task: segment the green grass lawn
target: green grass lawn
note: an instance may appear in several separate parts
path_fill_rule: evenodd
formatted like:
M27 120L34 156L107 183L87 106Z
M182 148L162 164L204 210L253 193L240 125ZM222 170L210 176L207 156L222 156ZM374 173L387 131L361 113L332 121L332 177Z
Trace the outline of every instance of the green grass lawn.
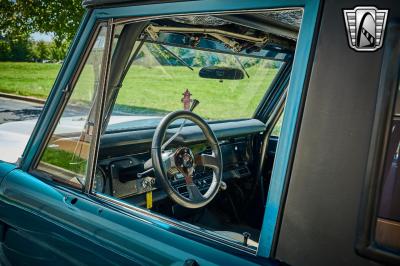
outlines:
M147 68L142 66L132 66L123 84L117 100L118 108L123 110L144 113L164 113L176 110L182 109L181 97L184 90L189 89L193 97L201 101L195 112L207 119L222 119L245 118L251 117L261 99L278 70L274 68L249 68L250 79L236 80L226 80L222 82L218 80L204 79L198 77L199 68L195 68L193 72L185 67L168 66ZM57 64L25 63L18 63L0 62L0 92L2 92L46 98L53 84L61 65ZM92 84L93 74L91 67L87 67L80 78L79 89L74 92L73 99L90 100L91 96L89 92L93 88Z
M276 73L277 69L247 69L250 75L250 79L236 80L225 80L221 82L218 80L198 78L198 73L199 69L196 68L192 71L184 67L156 67L149 69L142 66L133 66L130 70L128 74L118 97L117 103L126 106L131 106L154 109L167 112L182 109L182 94L185 89L189 89L193 97L201 101L195 112L207 119L221 119L244 118L251 117L264 94Z
M34 96L39 98L46 99L53 85L55 79L62 65L58 64L25 63L6 62L0 62L0 92L8 93L27 96Z

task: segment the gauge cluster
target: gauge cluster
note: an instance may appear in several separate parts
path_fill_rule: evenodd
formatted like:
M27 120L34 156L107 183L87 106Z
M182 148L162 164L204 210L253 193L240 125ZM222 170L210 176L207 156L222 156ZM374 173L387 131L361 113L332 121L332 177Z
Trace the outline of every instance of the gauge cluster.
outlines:
M120 156L104 158L104 154L102 155L98 165L94 182L94 191L104 193L117 198L132 198L138 195L143 195L147 192L152 191L156 191L160 194L166 194L161 190L161 185L148 165L145 167L151 159L151 154L148 152L130 155L123 155L129 150L127 146L120 146ZM228 181L233 178L243 178L250 176L250 171L248 164L251 160L247 151L248 143L248 139L244 137L237 137L228 139L220 140L220 144L223 161L223 177L224 181ZM211 169L201 166L197 166L194 172L193 181L203 194L208 189L212 181L213 173ZM187 194L184 175L175 169L168 172L168 177L173 187L183 195ZM204 141L187 145L197 154L210 154L211 151Z

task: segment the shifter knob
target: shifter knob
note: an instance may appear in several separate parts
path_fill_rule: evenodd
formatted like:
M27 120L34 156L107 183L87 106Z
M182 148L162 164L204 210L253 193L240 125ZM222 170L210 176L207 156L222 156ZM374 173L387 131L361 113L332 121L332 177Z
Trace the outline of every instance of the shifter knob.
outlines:
M200 102L196 99L193 99L192 103L189 110L192 112L193 112L193 111Z

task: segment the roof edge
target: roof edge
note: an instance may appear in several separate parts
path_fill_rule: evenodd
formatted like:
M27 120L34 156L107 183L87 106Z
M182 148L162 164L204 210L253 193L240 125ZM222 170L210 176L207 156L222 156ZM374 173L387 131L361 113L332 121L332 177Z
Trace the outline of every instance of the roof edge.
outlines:
M85 9L86 8L109 7L115 5L115 6L128 5L137 5L165 3L177 2L188 1L196 1L194 0L84 0L82 1L82 5Z

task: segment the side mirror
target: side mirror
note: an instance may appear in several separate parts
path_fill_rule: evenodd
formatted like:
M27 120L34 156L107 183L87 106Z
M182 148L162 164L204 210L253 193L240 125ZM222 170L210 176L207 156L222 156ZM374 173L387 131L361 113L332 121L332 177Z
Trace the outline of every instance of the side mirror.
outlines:
M205 67L201 68L199 72L199 76L202 78L214 79L225 80L240 80L244 78L244 74L242 70L237 68L227 67L209 66L211 67Z

